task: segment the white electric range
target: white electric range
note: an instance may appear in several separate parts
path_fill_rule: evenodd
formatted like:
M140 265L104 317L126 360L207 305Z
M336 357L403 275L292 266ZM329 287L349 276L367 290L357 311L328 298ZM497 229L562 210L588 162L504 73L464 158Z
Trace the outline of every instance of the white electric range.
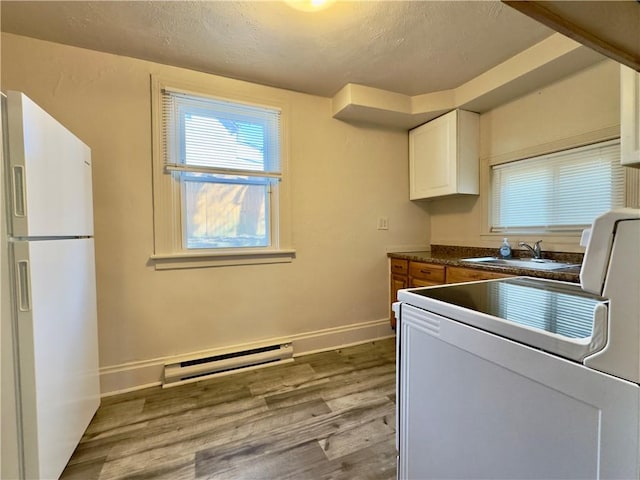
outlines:
M620 209L603 215L594 221L581 272L581 285L524 277L401 290L394 308L398 318L397 339L398 372L397 421L398 479L639 479L640 466L640 210Z

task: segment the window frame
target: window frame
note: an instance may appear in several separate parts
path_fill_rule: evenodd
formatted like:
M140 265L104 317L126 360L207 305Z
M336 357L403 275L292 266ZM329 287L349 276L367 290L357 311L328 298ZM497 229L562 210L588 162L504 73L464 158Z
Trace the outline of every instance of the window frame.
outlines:
M493 181L496 170L524 163L543 164L542 170L552 177L551 183L546 185L553 191L557 181L558 170L560 163L555 163L557 158L566 155L576 155L580 152L601 148L617 146L619 158L620 154L620 142L617 138L590 143L585 145L571 147L539 155L535 155L508 162L496 163L489 166L488 214L489 226L489 231L500 235L523 234L570 234L580 232L584 229L590 227L591 223L554 224L530 226L522 225L512 227L495 225L495 220L493 216L495 206L494 202L497 198ZM625 205L625 175L623 166L618 164L617 178L621 180L620 190L615 194L620 196L623 204L611 208L619 208ZM563 166L567 166L567 161L564 161Z
M597 130L590 131L567 137L562 137L546 143L532 145L518 150L499 152L488 152L481 157L480 181L481 179L480 206L482 213L482 224L480 237L485 245L491 246L495 245L496 239L502 239L506 235L502 232L492 232L490 215L491 175L491 166L553 153L559 151L620 138L619 124ZM559 251L583 251L578 245L582 231L547 231L514 233L508 235L511 243L520 241L529 242L544 239L548 249ZM640 187L635 186L640 179L640 169L625 169L625 206L636 206L640 201Z
M259 92L260 88L247 88L251 95L239 93L237 87L229 84L236 81L225 79L215 81L197 82L151 74L153 207L154 227L154 250L150 258L156 270L256 264L290 263L296 256L291 244L289 185L287 173L288 155L288 125L289 109L286 96L273 89L264 86L265 92ZM184 223L183 218L183 191L179 174L171 173L165 166L162 96L165 89L194 96L280 110L280 166L281 180L276 187L271 189L271 211L269 218L271 245L264 247L247 247L204 249L188 249L183 246Z

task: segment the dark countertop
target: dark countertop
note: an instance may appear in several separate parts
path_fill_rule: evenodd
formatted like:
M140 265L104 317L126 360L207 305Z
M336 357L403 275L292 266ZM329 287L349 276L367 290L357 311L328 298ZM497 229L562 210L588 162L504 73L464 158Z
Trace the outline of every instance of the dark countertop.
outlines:
M463 258L471 258L497 256L497 249L466 247L444 246L433 245L430 251L399 252L389 253L387 257L402 259L459 267L489 271L521 276L527 276L579 283L580 266L553 270L540 270L498 265L477 264L459 261ZM543 257L569 263L582 263L582 254L554 252L544 252ZM514 258L522 257L528 258L524 251L513 250Z

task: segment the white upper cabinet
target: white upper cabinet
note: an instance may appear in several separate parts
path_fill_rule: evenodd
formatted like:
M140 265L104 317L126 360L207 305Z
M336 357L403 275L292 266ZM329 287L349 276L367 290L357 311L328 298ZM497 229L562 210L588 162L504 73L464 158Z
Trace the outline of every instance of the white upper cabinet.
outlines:
M479 114L461 110L455 110L415 129L409 131L410 191L410 200L426 199L456 194L479 194Z
M621 164L625 166L631 166L640 168L640 73L626 66L621 65L621 155Z

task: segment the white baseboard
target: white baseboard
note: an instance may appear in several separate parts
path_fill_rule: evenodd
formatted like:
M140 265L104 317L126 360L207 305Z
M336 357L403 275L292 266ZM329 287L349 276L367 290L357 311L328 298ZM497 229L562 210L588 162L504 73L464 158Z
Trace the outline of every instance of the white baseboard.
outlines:
M390 326L388 318L348 325L299 334L281 338L264 339L260 344L292 343L295 357L307 354L336 349L367 342L392 337L395 333ZM166 363L172 363L186 357L198 355L202 352L186 352L181 354L105 367L100 368L100 375L101 395L105 397L159 385L162 381L163 370ZM242 350L250 346L254 346L257 342L214 349L208 352L212 355L235 350Z

